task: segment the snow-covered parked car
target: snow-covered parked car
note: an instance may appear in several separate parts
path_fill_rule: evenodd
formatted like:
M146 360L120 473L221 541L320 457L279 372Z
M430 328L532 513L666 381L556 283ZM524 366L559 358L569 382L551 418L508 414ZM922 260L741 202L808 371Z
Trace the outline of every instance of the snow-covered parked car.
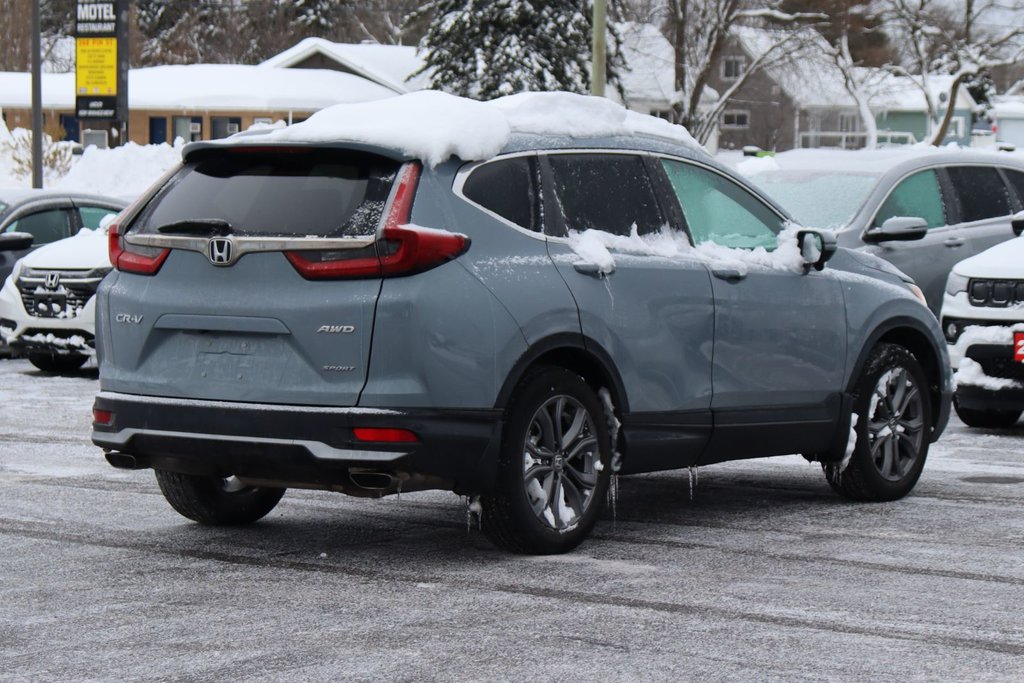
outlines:
M95 324L95 293L100 282L111 269L106 230L83 228L74 236L42 246L18 261L0 291L0 336L14 352L26 355L34 366L48 372L58 372L76 370L95 354L94 336Z
M1003 153L915 146L864 151L792 150L770 158L747 160L736 167L788 210L800 224L836 230L838 245L871 253L886 260L911 277L923 291L932 312L938 315L942 304L943 286L954 264L1013 237L1010 218L1024 207L1024 158Z
M956 371L955 409L962 421L973 427L1009 427L1017 423L1024 409L1024 237L1018 237L957 264L948 278L940 321L950 347L951 364ZM1024 212L1014 217L1014 230L1019 236L1024 230Z

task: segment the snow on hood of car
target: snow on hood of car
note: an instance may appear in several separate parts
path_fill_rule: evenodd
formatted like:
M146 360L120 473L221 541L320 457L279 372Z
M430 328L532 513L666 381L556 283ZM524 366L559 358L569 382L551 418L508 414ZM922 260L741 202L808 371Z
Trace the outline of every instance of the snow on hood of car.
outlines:
M972 277L1000 279L1024 279L1024 235L998 244L976 255L963 260L954 266L954 272L965 277Z
M101 267L110 267L107 233L103 230L93 230L85 228L74 236L42 246L23 257L22 263L25 267L55 269L89 269Z
M226 145L256 142L349 142L386 147L435 166L454 156L467 162L492 158L508 143L513 132L581 138L642 134L655 136L698 149L703 149L684 128L664 120L630 111L608 99L567 93L522 93L484 102L458 97L437 91L419 91L396 97L367 102L336 105L317 112L305 121L286 128L248 131L216 143Z

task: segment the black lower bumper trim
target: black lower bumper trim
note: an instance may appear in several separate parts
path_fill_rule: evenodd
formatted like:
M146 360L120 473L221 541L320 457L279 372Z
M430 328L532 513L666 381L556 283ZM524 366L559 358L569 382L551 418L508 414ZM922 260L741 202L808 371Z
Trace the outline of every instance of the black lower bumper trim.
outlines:
M988 411L999 411L1024 410L1024 388L1012 388L996 390L969 385L959 385L956 391L956 400L958 405L971 410Z
M107 451L133 456L139 465L192 474L230 475L297 486L343 488L351 484L353 471L369 471L424 478L437 483L430 488L449 488L460 493L480 493L493 487L500 446L502 416L499 410L382 410L269 405L215 401L165 399L104 392L96 398L94 409L112 413L111 424L93 423L92 442ZM353 428L402 428L417 435L417 443L368 443L355 440Z

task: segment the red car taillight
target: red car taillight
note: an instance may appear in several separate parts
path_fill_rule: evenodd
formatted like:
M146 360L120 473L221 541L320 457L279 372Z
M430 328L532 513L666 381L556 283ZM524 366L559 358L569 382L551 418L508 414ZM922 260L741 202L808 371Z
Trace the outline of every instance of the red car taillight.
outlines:
M136 247L126 244L120 230L120 225L115 223L110 225L108 232L108 238L109 258L112 265L116 270L146 275L153 275L158 272L170 252L168 248Z
M381 238L372 246L357 250L319 251L313 252L289 251L284 254L300 274L307 279L335 279L369 277L392 277L415 274L442 264L457 257L467 250L470 242L468 237L448 232L417 229L408 225L412 206L421 171L420 163L408 163L402 170L392 206L385 220Z

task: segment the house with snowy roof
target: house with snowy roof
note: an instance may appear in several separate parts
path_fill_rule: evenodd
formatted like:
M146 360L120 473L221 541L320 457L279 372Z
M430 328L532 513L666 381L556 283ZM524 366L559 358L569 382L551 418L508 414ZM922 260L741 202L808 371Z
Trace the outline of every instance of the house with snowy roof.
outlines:
M256 124L282 120L289 123L305 119L314 112L334 104L368 101L397 95L396 90L359 75L332 70L306 69L299 70L242 65L201 64L197 65L173 65L131 69L129 73L129 134L131 141L141 144L168 142L180 137L187 141L222 138ZM59 126L69 139L80 141L86 124L75 117L75 73L47 73L42 75L42 94L45 130L52 131ZM30 73L0 73L0 107L9 128L30 126L31 86ZM109 132L94 123L92 132L106 136Z
M807 28L787 49L771 51L781 37L777 31L737 26L723 52L718 69L708 81L719 92L727 92L748 66L761 59L765 65L752 75L730 100L719 121L719 146L725 148L740 148L749 144L775 150L809 147L859 148L866 138L857 104L844 85L843 74L829 56L830 49L822 36ZM926 100L922 89L910 79L879 73L865 85L878 130L880 143L912 143L927 139L930 125ZM947 141L968 145L970 141L971 118L975 103L965 88L961 88L955 104L954 118ZM928 82L935 102L941 102L952 80L948 76L933 76Z
M993 124L997 142L1006 145L1013 145L1019 149L1024 149L1024 94L992 98L992 106Z

